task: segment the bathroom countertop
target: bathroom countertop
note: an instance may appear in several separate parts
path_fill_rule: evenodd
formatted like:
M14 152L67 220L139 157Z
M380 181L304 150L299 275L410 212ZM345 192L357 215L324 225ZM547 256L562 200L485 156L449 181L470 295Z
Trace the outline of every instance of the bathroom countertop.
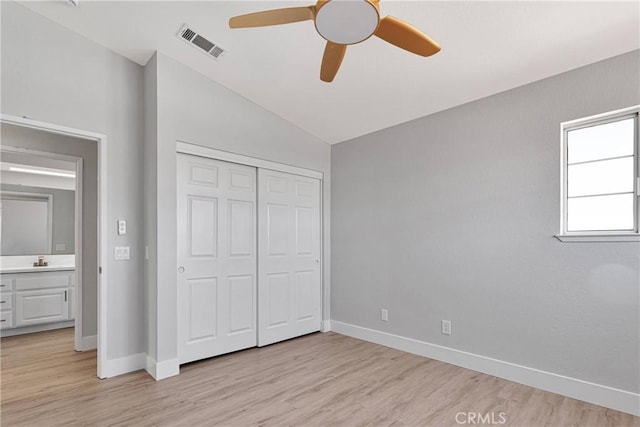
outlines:
M41 272L62 271L75 270L75 266L71 265L53 265L55 266L38 267L34 267L24 266L3 268L0 270L0 274L18 273L35 272Z

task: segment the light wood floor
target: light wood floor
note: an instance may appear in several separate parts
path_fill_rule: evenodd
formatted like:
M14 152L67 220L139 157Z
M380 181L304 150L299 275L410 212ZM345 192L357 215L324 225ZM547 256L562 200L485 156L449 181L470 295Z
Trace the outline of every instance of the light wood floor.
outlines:
M455 417L458 412L494 413L494 421L500 422L499 413L503 411L507 426L640 426L640 418L560 396L443 363L332 333L311 335L259 349L252 349L183 366L180 376L157 382L142 371L104 380L96 379L96 352L77 353L72 350L73 329L64 329L1 339L1 420L3 426L148 425L184 426L212 425L326 426L457 426Z

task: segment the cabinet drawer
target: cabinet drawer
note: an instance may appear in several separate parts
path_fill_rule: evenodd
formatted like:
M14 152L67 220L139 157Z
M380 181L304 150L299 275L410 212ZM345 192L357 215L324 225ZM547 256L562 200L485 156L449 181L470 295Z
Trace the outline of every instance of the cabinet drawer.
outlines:
M12 293L1 293L0 296L0 310L8 310L12 309L12 305L13 295Z
M43 273L34 273L26 274L15 279L15 289L18 291L34 289L61 288L65 288L69 286L70 282L70 274Z
M0 289L1 291L5 291L12 290L13 288L13 280L5 276L0 276Z
M0 329L5 329L14 327L13 326L13 316L11 311L4 311L0 313Z
M15 326L24 326L43 323L56 322L68 320L69 316L69 298L68 289L48 289L32 291L18 291L15 295Z

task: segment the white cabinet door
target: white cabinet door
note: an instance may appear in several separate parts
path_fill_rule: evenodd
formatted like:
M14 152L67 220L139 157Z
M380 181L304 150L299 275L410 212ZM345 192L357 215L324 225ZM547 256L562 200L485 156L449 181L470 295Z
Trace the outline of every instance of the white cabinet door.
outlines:
M68 289L48 289L28 291L19 291L15 293L15 327L25 326L43 323L66 321L69 317L69 296Z
M258 332L258 345L262 346L320 330L321 285L320 242L320 180L263 169L259 169L258 175L259 189L258 193L259 213L259 270L258 301L259 309Z
M192 156L179 154L177 167L178 287L178 318L179 362L184 363L255 346L257 341L256 324L256 176L256 168Z

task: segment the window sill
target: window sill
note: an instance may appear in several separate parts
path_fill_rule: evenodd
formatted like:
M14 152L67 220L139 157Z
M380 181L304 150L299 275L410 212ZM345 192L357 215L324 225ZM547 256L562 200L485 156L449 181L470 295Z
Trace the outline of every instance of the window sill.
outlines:
M558 240L562 242L575 242L579 243L586 242L640 242L640 236L639 232L634 234L602 234L598 235L590 234L592 235L586 234L580 235L576 234L568 235L554 235Z

